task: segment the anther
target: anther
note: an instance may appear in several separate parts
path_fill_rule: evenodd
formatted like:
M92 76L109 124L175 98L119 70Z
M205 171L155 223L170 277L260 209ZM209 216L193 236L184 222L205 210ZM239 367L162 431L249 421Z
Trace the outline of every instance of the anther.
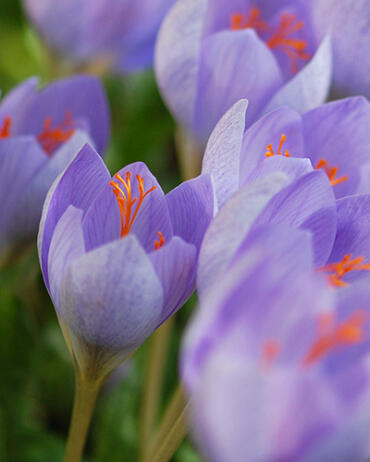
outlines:
M352 259L350 254L346 254L340 262L331 263L320 269L320 270L325 272L330 273L328 277L330 284L335 287L344 287L348 285L348 283L342 280L344 276L352 271L370 271L370 263L363 263L364 257L360 256Z
M241 30L245 29L252 28L256 30L264 31L268 30L268 24L261 19L261 13L260 9L256 7L252 7L250 10L248 15L241 13L235 13L231 14L230 21L230 26L231 30Z
M163 246L165 242L165 240L161 232L159 230L158 233L159 240L155 240L154 245L154 249L157 250Z
M265 154L266 157L271 157L275 155L282 155L286 157L290 157L290 154L288 150L285 150L284 155L281 151L283 145L286 139L285 133L281 135L278 151L276 153L273 151L272 144L269 144L267 147L267 151Z
M337 178L336 177L338 171L338 167L336 166L334 167L330 167L325 159L320 159L315 168L316 169L324 169L324 170L328 177L332 186L334 186L348 180L348 176L347 175Z
M67 110L64 120L58 125L52 127L52 117L47 117L44 122L44 128L42 132L38 135L37 139L45 151L49 156L58 148L60 144L68 140L73 134L75 130L74 121L73 121L71 112Z

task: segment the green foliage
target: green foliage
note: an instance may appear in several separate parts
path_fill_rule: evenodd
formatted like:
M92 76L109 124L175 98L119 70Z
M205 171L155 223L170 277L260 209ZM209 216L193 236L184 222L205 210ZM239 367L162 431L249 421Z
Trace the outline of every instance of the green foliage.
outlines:
M74 385L73 367L58 324L54 309L44 287L34 245L29 253L0 275L0 462L62 462L72 406ZM174 123L161 101L152 72L139 75L106 78L105 84L111 105L112 119L112 137L106 160L112 172L131 162L141 160L147 163L167 192L180 181L173 140ZM131 360L114 374L103 389L99 398L87 444L85 462L131 462L137 460L138 432L138 420L143 379L148 348L145 344ZM19 2L12 0L1 0L0 31L0 88L5 93L30 75L39 75L44 84L56 76L51 74L50 57L36 35L24 18ZM195 301L194 298L178 315L167 364L162 397L162 412L177 383L177 358L181 335ZM189 441L185 441L173 459L177 462L196 462L200 461Z

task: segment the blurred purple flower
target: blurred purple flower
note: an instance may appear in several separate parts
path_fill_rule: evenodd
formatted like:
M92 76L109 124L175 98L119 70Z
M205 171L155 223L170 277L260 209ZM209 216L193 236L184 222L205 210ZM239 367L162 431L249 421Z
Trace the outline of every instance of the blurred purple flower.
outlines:
M86 145L52 186L45 203L39 231L38 246L42 270L45 282L55 306L61 326L75 358L82 371L104 376L137 348L147 337L182 305L194 289L198 250L204 233L213 214L213 188L208 174L183 183L166 195L145 164L138 162L125 167L111 178L101 158L90 146Z
M54 180L86 142L91 142L103 153L109 134L109 115L106 97L99 81L95 78L87 76L77 76L50 84L41 91L37 91L38 78L32 78L19 85L6 96L0 104L0 264L12 255L15 250L36 236L42 209L42 205L48 190Z
M348 0L306 0L307 8L310 10L313 34L318 43L328 32L332 38L333 52L333 92L336 97L363 94L370 99L370 4L368 0L358 0L354 1Z
M328 37L317 48L311 30L308 13L303 1L285 0L270 2L258 0L252 3L247 0L180 0L170 11L164 21L157 40L155 63L156 74L163 97L177 120L202 142L206 140L219 119L241 97L249 100L247 124L251 124L264 114L285 104L301 112L305 112L323 103L327 96L331 79L331 49Z
M49 0L23 0L24 5L30 19L48 45L58 53L74 61L82 63L88 63L95 60L102 60L119 72L126 72L152 66L154 45L160 23L174 0L118 0L114 1L106 0L64 0L60 2Z
M207 460L214 462L258 462L311 462L315 461L364 462L369 459L368 430L370 425L369 362L369 303L370 295L368 286L361 285L337 291L329 290L320 278L310 271L311 249L309 233L279 226L260 227L249 235L243 246L228 267L220 283L214 286L201 303L186 335L182 353L182 374L192 401L191 426L194 437Z

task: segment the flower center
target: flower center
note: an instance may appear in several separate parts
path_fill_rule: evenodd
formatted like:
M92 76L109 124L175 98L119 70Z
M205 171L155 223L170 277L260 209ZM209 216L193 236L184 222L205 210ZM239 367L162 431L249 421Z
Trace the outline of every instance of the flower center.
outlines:
M158 235L159 239L154 241L154 249L157 250L163 246L165 242L165 240L161 232L159 231L158 230Z
M65 115L64 120L58 125L52 126L52 117L47 117L44 122L44 129L37 137L38 142L39 142L46 153L50 156L61 144L69 139L73 134L75 129L75 125L70 111L67 111Z
M7 116L8 117L5 117L3 124L0 128L0 139L4 139L10 137L11 135L11 130L10 132L11 126L11 118Z
M365 257L359 256L352 259L350 254L346 254L340 262L331 263L320 269L322 271L329 273L329 281L332 286L337 287L344 287L349 284L341 279L348 273L352 271L359 271L363 270L370 271L370 263L363 263Z
M242 13L232 13L230 19L230 26L231 30L239 30L252 28L260 32L272 32L266 41L266 45L271 49L278 49L282 51L289 57L291 65L291 69L294 74L298 71L298 64L299 60L307 60L311 58L310 54L306 52L307 42L308 41L291 36L295 33L303 29L304 25L303 21L297 19L295 14L283 13L281 14L278 26L274 29L266 22L261 18L261 10L253 5L247 15Z
M317 338L314 342L302 361L303 365L310 365L319 360L329 352L336 348L345 346L355 344L364 340L365 336L364 328L367 321L367 313L361 310L357 310L346 320L341 323L336 325L335 320L332 315L328 314L321 316L318 321L318 328L319 332Z
M271 157L275 155L282 155L286 157L290 157L290 154L288 150L285 150L284 155L281 151L283 145L286 139L286 138L285 134L282 134L280 140L278 151L275 153L272 148L272 144L269 144L267 147L267 152L265 153L266 157Z
M338 167L337 166L333 167L330 167L325 159L320 159L315 168L316 169L321 169L323 168L329 179L332 186L334 186L343 182L347 180L348 176L347 175L337 178L336 177L338 171Z
M121 238L125 236L129 233L135 219L144 200L147 195L156 189L156 185L145 192L144 189L144 179L139 175L135 175L138 182L139 194L139 198L132 198L131 173L127 171L125 181L119 174L115 174L114 178L120 182L118 184L112 180L110 184L117 201L119 207L121 224L121 230L120 234ZM133 207L135 203L137 206Z

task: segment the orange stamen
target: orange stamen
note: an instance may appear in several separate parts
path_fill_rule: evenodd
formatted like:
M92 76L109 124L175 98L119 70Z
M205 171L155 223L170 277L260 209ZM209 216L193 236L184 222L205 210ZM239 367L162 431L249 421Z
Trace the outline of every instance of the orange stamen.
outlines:
M11 135L11 130L10 132L11 124L11 118L7 116L8 117L5 117L3 124L0 128L0 139L4 139L10 137Z
M60 144L66 141L73 135L75 128L74 123L71 112L67 111L64 119L58 126L52 127L52 117L47 117L44 122L44 128L42 132L38 135L37 139L42 146L44 150L49 156L58 148Z
M159 230L158 233L159 240L155 240L154 247L155 250L157 250L163 246L165 242L165 240L161 232Z
M363 341L365 338L364 326L367 321L367 312L360 310L358 310L351 315L347 320L336 326L333 316L328 323L328 315L324 315L326 319L324 323L319 317L318 323L319 327L319 332L318 336L305 356L302 361L303 365L310 365L320 359L333 349L350 345Z
M331 273L333 273L329 275L329 281L332 286L337 287L344 287L349 284L342 280L344 276L348 273L352 271L356 271L365 270L370 271L370 263L362 263L365 258L361 256L351 259L350 253L344 256L342 261L329 264L319 270Z
M338 167L330 167L325 159L320 159L315 168L315 169L319 169L323 168L329 179L332 186L334 186L341 183L345 181L347 181L348 177L349 176L345 175L339 178L336 178L336 176L338 171Z
M272 144L269 144L267 147L267 152L265 153L266 157L270 157L276 155L282 155L286 157L290 157L290 154L288 150L285 150L284 155L281 151L283 145L286 139L286 138L285 134L282 134L281 136L279 145L277 153L274 152L272 148Z
M261 13L260 9L256 7L252 7L250 10L248 15L241 13L232 13L230 19L230 26L231 30L240 30L245 29L252 28L256 30L264 31L268 30L268 24L261 19Z
M281 346L280 345L276 340L272 339L265 342L262 348L261 357L262 362L266 366L270 366L273 364L281 350Z
M292 72L295 73L298 71L298 67L297 60L307 60L311 58L311 55L306 52L307 41L295 38L290 38L291 35L303 28L303 21L297 21L295 14L282 13L279 24L275 31L267 42L267 45L271 50L276 48L281 50L289 57L291 62Z
M113 176L120 182L123 187L123 190L120 185L112 180L109 184L113 187L113 192L117 200L120 212L121 228L121 232L120 234L121 238L125 236L129 233L135 219L142 204L144 199L148 194L156 189L156 185L145 192L144 189L144 181L142 177L136 174L136 178L138 182L139 194L139 198L132 198L131 177L131 173L127 171L125 181L118 173ZM135 211L133 206L136 203Z

